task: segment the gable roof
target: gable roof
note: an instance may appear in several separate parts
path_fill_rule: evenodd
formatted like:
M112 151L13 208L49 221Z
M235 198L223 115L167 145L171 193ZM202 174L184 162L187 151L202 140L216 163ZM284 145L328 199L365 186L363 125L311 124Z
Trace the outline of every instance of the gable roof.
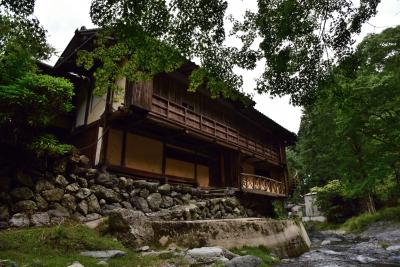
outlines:
M94 29L86 29L85 27L81 27L81 29L77 29L74 35L62 53L55 65L54 68L59 71L63 70L68 71L78 71L87 72L83 68L76 65L76 55L79 50L84 49L89 50L93 49L93 44L92 40L96 37L96 35L99 30L98 28ZM297 140L297 135L294 133L288 130L273 120L256 109L254 107L255 101L253 105L248 107L242 106L236 110L250 120L257 121L260 126L271 129L272 131L280 134L283 138L287 145L293 145ZM188 76L192 70L199 67L199 66L188 60L179 70L180 73ZM235 102L234 101L227 99L223 99L227 101Z

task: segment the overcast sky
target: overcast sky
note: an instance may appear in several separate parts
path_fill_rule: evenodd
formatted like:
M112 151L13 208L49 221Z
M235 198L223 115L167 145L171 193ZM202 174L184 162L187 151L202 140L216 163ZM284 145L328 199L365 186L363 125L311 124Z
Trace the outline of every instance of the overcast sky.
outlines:
M36 0L35 14L43 25L48 31L48 40L56 49L60 54L74 35L74 31L84 25L88 28L94 27L89 16L89 9L91 0ZM301 114L301 108L293 106L289 104L289 97L276 98L272 99L267 95L255 95L256 108L266 115L291 131L297 133L300 124ZM368 24L364 25L359 40L368 33L379 33L385 28L400 24L400 0L382 0L378 8L378 15L370 20ZM257 0L230 0L230 7L227 13L233 13L234 16L240 16L246 8L255 9L257 4ZM251 93L255 84L254 79L258 77L262 71L262 67L260 64L255 70L242 73L244 77L244 85L245 91ZM54 63L57 58L53 58L51 63Z

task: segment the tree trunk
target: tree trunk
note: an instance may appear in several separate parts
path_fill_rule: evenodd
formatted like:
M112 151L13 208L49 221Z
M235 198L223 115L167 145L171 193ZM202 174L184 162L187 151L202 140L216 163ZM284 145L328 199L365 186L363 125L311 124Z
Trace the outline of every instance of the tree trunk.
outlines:
M376 211L375 204L373 198L370 193L369 193L365 200L366 202L366 204L367 212L372 214L377 212Z

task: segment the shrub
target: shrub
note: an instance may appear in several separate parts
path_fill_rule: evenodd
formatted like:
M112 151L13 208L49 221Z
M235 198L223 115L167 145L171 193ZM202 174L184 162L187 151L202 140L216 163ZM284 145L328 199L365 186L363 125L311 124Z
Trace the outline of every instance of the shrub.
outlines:
M329 222L334 223L342 223L348 218L355 215L357 211L355 203L359 200L355 199L349 199L346 195L345 186L338 180L332 180L322 187L315 187L310 190L317 193L317 204L321 209L321 210L326 217Z

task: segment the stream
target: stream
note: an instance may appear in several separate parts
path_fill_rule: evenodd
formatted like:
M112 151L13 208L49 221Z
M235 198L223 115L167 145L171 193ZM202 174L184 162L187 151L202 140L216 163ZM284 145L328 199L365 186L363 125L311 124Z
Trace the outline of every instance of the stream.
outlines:
M289 259L283 259L278 267L351 267L355 266L376 267L400 267L400 224L384 222L380 222L372 225L365 231L359 234L345 234L339 231L308 231L309 236L312 243L310 251L297 258Z

